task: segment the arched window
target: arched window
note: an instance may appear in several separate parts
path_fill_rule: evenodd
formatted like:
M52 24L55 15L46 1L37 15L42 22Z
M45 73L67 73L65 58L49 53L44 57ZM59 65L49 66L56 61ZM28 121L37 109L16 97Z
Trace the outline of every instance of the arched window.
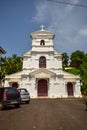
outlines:
M45 41L43 40L41 40L40 43L41 46L44 46L45 45Z
M46 68L46 58L43 56L42 55L39 59L39 68Z

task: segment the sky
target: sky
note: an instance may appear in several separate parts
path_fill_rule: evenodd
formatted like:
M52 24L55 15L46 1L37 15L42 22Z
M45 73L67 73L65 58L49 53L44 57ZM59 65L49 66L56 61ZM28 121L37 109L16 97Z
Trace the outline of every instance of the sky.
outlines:
M72 5L62 4L57 2L53 2L46 0L0 0L0 46L7 52L3 56L9 57L16 53L19 57L20 56L25 52L29 51L31 48L32 41L30 38L30 34L33 32L40 30L40 25L44 25L46 30L51 32L55 34L54 44L54 48L57 52L62 53L66 52L69 56L70 55L77 50L84 51L82 52L87 53L87 7L81 7ZM70 2L74 4L78 4L87 5L87 0L55 0L57 1Z

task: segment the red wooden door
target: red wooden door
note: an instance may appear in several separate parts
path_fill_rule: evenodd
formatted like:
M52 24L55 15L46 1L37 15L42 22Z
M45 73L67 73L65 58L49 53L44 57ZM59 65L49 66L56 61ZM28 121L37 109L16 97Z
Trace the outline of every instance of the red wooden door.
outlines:
M43 79L42 79L38 81L38 96L47 96L48 94L48 93L47 80Z
M72 83L68 83L67 86L68 97L69 96L73 96L73 84Z

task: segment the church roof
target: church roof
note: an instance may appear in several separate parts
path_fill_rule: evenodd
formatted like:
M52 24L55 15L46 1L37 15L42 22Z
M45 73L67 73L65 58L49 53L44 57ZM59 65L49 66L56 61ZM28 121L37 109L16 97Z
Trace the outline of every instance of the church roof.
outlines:
M45 26L42 25L41 28L41 30L36 31L30 34L31 39L38 38L47 38L54 39L55 35L53 33L46 30L45 31Z

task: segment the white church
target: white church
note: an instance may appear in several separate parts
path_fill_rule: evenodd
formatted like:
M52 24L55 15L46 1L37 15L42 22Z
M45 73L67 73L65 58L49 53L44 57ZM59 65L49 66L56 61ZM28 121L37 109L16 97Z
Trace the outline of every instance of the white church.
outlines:
M72 97L81 97L80 84L80 77L63 71L62 66L62 55L56 51L54 49L54 45L53 41L55 37L55 35L51 32L47 31L44 26L41 26L41 30L37 31L34 32L30 34L30 37L32 41L32 45L31 50L23 54L23 67L21 72L20 72L5 76L5 81L4 85L5 87L9 86L21 88L25 88L29 91L31 98L41 98L39 97L46 98L56 98L67 97L65 98Z

